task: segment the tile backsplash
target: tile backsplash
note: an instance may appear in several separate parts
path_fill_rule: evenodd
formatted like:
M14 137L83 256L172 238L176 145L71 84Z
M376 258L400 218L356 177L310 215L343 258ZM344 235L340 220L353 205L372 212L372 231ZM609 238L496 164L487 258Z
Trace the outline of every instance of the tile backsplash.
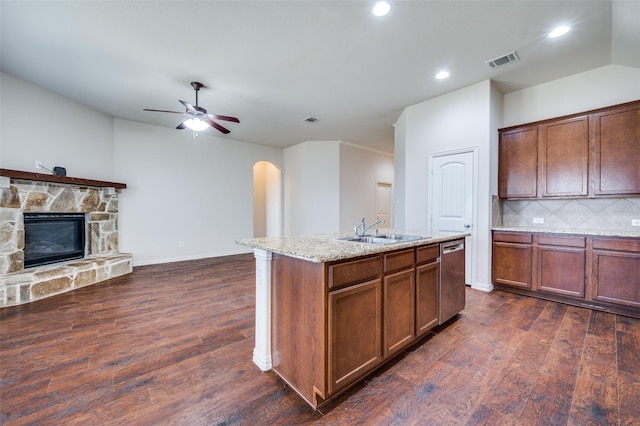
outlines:
M499 201L494 198L493 207L494 207L493 218L495 226L569 230L609 231L640 232L640 227L631 225L634 219L640 219L640 198L614 198L580 199L526 200L505 200ZM535 223L534 218L539 222L541 218L545 223Z

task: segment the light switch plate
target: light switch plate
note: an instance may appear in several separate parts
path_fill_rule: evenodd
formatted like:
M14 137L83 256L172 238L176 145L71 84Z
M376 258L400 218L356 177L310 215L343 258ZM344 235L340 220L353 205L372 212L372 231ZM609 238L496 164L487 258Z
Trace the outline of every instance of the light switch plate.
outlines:
M632 226L640 226L640 219L632 219Z
M533 218L533 223L536 224L544 224L544 218Z

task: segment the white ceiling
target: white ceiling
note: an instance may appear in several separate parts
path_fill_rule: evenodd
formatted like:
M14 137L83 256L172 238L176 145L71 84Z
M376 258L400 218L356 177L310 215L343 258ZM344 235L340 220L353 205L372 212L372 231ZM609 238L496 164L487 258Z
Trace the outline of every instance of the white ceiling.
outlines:
M389 152L393 152L393 124L405 107L490 78L505 93L609 64L640 67L640 0L556 1L412 1L390 0L392 11L384 18L371 15L371 1L0 1L1 68L6 72L118 118L170 127L180 124L181 116L141 111L145 108L183 111L178 99L196 102L190 81L200 81L208 87L200 92L199 104L213 113L240 117L241 123L221 123L231 130L228 138L284 148L307 140L344 140ZM521 61L493 71L484 62L507 53L516 49ZM547 32L560 23L569 23L573 28L565 37L548 39ZM434 74L445 67L452 73L448 80L434 80ZM320 119L314 125L301 121L309 115Z

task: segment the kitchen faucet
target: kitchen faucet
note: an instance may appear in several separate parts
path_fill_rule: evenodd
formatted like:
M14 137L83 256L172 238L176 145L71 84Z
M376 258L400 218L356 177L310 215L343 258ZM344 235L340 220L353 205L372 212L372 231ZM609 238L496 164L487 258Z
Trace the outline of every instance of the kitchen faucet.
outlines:
M355 226L354 229L354 234L357 236L365 236L367 231L373 227L374 226L380 223L385 223L385 220L379 220L368 226L367 227L365 223L365 219L363 216L361 223ZM361 230L360 232L358 231ZM376 232L377 234L377 229Z

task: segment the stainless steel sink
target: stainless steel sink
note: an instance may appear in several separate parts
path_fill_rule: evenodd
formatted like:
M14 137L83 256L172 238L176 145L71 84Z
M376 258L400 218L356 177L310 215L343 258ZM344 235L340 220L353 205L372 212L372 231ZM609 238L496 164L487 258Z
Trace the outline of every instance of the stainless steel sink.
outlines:
M381 234L377 235L354 236L339 238L339 240L346 241L362 243L382 245L402 243L412 241L423 239L427 239L431 237L425 237L409 235L393 234Z

